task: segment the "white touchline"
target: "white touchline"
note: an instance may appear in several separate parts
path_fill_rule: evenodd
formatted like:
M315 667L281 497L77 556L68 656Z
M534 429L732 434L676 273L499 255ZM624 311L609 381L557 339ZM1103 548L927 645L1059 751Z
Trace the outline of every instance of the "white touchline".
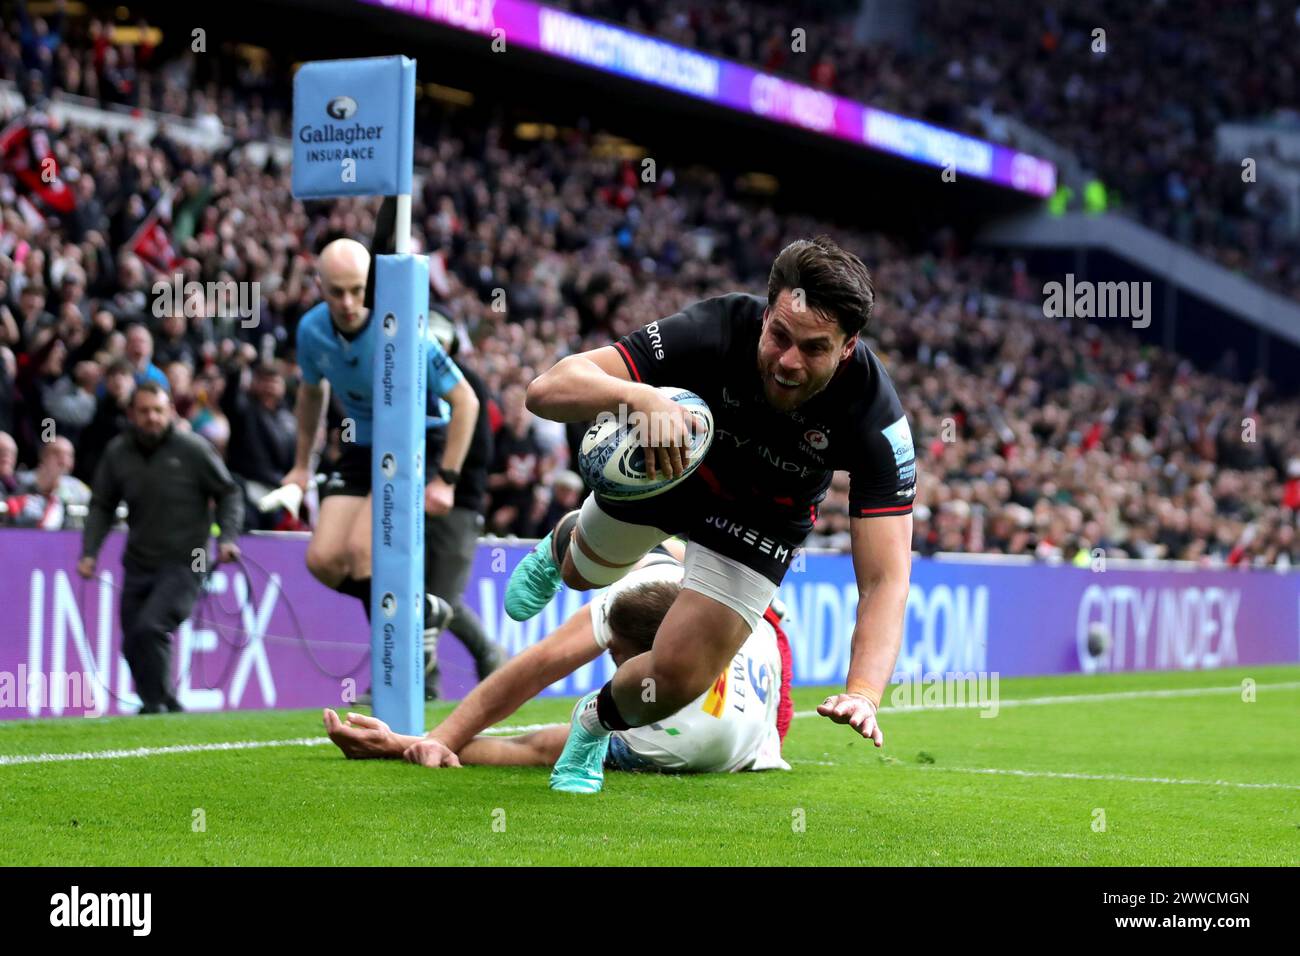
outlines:
M276 740L223 742L203 744L188 744L95 751L14 755L0 755L0 766L130 758L217 751L226 751L296 746L319 746L330 742L328 736ZM1181 697L1240 692L1240 686L1119 692L1084 695L1065 695L999 700L998 707L1037 705L1128 699ZM1214 782L1167 780L1156 778L1131 778L990 769L938 768L931 769L978 773L1002 773L1031 776L1054 776L1153 782L1207 784ZM506 725L490 728L482 733L488 735L510 735L534 732L548 727L565 725L559 722L522 725ZM881 708L881 713L898 713L927 710L981 708L988 705L973 701L963 705L924 707ZM1300 689L1300 681L1256 685L1257 689ZM1296 789L1300 787L1287 784L1235 784L1223 782L1226 786ZM799 711L792 716L797 719L818 716L815 711Z

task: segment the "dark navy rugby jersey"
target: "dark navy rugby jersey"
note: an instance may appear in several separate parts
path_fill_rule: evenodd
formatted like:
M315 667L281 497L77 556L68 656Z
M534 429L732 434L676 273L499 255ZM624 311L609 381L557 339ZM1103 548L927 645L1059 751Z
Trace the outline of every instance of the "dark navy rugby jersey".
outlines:
M823 391L789 413L776 410L766 401L756 361L766 300L749 294L730 294L699 301L678 313L634 331L614 344L635 381L690 389L706 400L714 415L716 436L699 473L717 495L805 510L823 500L835 469L850 473L850 516L865 517L910 513L915 495L916 463L909 425L892 383L880 361L861 340Z

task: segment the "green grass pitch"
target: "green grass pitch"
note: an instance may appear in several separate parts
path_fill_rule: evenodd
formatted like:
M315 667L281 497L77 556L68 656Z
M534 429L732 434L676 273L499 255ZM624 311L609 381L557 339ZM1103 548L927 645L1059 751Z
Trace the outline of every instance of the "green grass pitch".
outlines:
M884 753L816 715L796 718L785 743L791 773L679 776L609 773L602 795L551 794L542 768L423 769L399 762L347 761L328 743L69 761L14 761L32 755L324 737L318 713L305 711L25 721L0 724L0 861L9 865L569 865L1294 865L1300 862L1300 667L1002 680L1000 713L990 720L972 708L883 713ZM557 698L528 704L510 724L562 721L571 703ZM795 690L796 710L810 712L826 691ZM1253 703L1241 699L1245 677L1258 685ZM430 707L430 725L450 707ZM1079 694L1077 701L1042 700Z

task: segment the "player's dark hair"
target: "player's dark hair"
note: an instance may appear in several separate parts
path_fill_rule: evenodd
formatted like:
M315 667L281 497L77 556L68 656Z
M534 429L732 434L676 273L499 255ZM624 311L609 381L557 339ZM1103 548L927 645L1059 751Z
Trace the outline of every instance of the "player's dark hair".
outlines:
M615 635L642 651L649 651L663 618L680 592L680 585L675 582L645 582L623 591L611 603L608 615L608 625Z
M768 285L768 304L774 306L782 290L803 290L802 302L808 308L834 318L848 337L864 330L870 316L874 302L874 289L869 270L857 256L843 249L828 236L822 235L810 240L802 239L789 243L777 256L770 271Z

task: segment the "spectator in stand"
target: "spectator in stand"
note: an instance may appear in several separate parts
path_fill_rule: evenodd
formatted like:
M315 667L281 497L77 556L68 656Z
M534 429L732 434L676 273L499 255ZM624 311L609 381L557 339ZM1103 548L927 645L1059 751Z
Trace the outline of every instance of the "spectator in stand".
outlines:
M185 316L178 309L170 312L162 318L158 336L154 343L154 358L163 369L172 362L182 362L192 369L199 367L193 344L188 334Z
M534 535L539 531L543 534L549 529L554 527L563 516L580 507L586 491L583 480L577 473L567 469L560 469L553 472L549 485L549 492L545 499L547 503L547 508L534 524L532 531Z
M25 461L34 461L41 444L51 440L55 429L55 422L49 403L55 392L55 386L64 374L67 349L62 340L48 330L40 336L36 350L22 357L15 388L20 414L20 427L16 436L20 445L20 457Z
M57 433L64 436L73 442L77 441L83 431L93 420L97 410L96 391L100 383L100 366L93 361L85 360L76 363L71 373L62 375L49 388L44 397L45 408L55 423Z
M23 285L18 297L18 307L14 317L18 323L19 339L18 345L20 349L29 349L38 341L40 333L53 328L56 323L55 316L46 310L47 292L39 277L34 281L30 281Z
M189 418L190 429L203 437L224 457L231 437L231 423L222 410L226 381L219 368L214 365L204 368L195 381L194 400Z
M86 277L79 265L66 265L57 281L59 289L59 315L61 319L71 314L69 310L74 311L81 321L83 327L90 322L91 317L89 309L90 304L86 297ZM70 246L76 256L81 254L80 247ZM67 264L69 259L60 259L59 264Z
M16 427L15 401L16 403L15 388L17 362L12 350L5 346L0 346L0 432L12 433Z
M132 366L124 359L118 359L110 365L104 377L102 392L98 397L94 415L80 436L81 452L75 473L83 482L92 479L104 450L111 440L127 428L129 400L134 387L134 374Z
M66 0L55 0L56 19L52 24L42 17L31 19L27 7L27 0L15 0L21 28L20 37L23 67L30 73L34 73L42 79L41 88L46 91L53 87L55 56L61 45L66 13Z
M17 347L21 348L22 342L20 327L13 310L8 303L8 281L0 278L0 347Z
M167 364L164 370L176 417L176 425L184 430L189 428L189 416L193 414L196 402L193 386L193 378L191 366L181 361L174 361Z
M4 431L0 431L0 497L8 497L17 493L19 485L16 470L18 458L18 452L17 445L13 437Z
M147 327L142 322L128 325L126 332L126 357L132 368L137 386L145 381L153 381L166 389L170 389L170 383L165 373L153 361L153 338Z
M75 463L74 445L66 438L58 437L42 446L38 466L35 470L18 473L18 495L9 499L9 519L14 526L54 530L83 527L84 509L90 504L91 490L71 473ZM70 513L75 509L83 509L81 514Z
M525 392L523 386L511 385L503 395L503 423L495 438L494 458L486 481L490 496L488 528L494 534L526 536L532 528L532 506L535 486L539 484L543 473L544 451L536 436L532 415L524 405Z
M116 290L111 298L111 307L120 323L143 322L147 319L146 309L149 299L149 284L145 267L140 258L132 253L123 253L118 260L116 282L112 287ZM138 222L127 222L118 232L123 243L133 232ZM144 216L143 200L138 193L130 193L129 198L137 201L142 207L135 217L142 220ZM125 191L119 188L119 194Z
M251 527L273 528L274 515L262 515L255 506L263 497L279 488L285 476L293 467L296 446L297 424L293 411L286 403L284 378L275 366L258 362L255 348L245 342L227 374L221 405L230 423L230 436L226 459L232 473L244 486L247 505L246 513ZM243 382L247 376L250 384L245 388Z

